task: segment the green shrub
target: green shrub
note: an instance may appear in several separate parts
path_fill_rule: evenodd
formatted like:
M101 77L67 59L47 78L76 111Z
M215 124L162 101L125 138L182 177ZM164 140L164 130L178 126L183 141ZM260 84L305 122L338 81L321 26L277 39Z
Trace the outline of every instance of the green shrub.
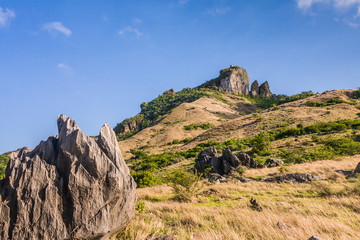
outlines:
M7 165L10 158L8 154L3 154L1 155L0 156L0 179L4 178L5 176L5 170Z
M196 129L200 128L204 130L211 129L209 128L215 127L211 124L209 123L195 123L188 125L184 126L184 130L190 131L191 130L198 130Z
M356 99L360 99L360 88L358 88L353 94L352 98Z
M145 202L141 201L140 201L136 204L135 211L136 209L139 213L143 213L145 208Z
M199 186L199 181L201 176L198 176L185 171L178 170L168 175L167 178L168 183L173 189L174 195L174 199L179 200L177 201L187 202L191 201L192 197L201 189L201 186Z
M256 136L251 140L252 152L257 154L260 155L264 155L268 154L271 147L270 136L267 132L262 132Z
M342 103L348 103L345 101L340 99L334 98L330 99L328 99L324 101L314 101L310 100L305 103L306 106L313 107L322 107L334 105Z
M159 183L159 179L156 178L151 172L145 171L138 171L140 172L131 171L131 175L132 175L136 183L138 188L150 187L155 185Z

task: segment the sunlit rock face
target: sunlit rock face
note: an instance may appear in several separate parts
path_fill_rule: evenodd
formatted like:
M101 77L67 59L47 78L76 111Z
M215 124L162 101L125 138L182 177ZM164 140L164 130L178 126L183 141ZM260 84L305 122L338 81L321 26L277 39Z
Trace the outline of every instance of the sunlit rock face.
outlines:
M59 136L48 137L47 141L43 141L31 152L21 151L17 154L13 154L6 169L6 177L0 181L0 239L105 239L125 227L133 216L136 199L135 189L136 185L123 159L117 143L115 134L109 125L105 124L101 129L98 137L92 138L83 133L73 120L61 114L57 120Z

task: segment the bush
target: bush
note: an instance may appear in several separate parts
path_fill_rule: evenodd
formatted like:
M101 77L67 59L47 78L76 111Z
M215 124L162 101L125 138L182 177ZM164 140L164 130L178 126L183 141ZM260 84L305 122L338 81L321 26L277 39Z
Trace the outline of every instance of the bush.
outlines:
M358 88L353 94L352 98L356 99L360 99L360 88Z
M173 188L174 194L174 199L184 202L190 202L192 198L201 188L201 186L199 186L199 181L201 176L198 176L184 171L178 170L167 176L168 184Z
M336 98L332 99L328 99L324 101L314 101L310 100L305 103L306 106L313 107L322 107L334 105L342 103L347 103L346 101L339 99Z
M262 132L256 136L251 140L252 152L257 154L260 155L264 155L268 154L271 147L270 136L267 132Z
M186 126L184 126L184 130L189 130L187 131L194 130L198 130L196 129L200 128L204 130L211 129L209 128L215 127L212 124L208 123L194 123Z
M5 170L7 165L10 158L8 154L3 154L1 155L0 156L0 179L4 178L5 176Z
M156 178L151 172L145 171L138 171L140 172L131 171L131 175L132 175L136 183L138 188L150 187L155 185L159 183L159 179Z
M140 213L143 213L145 208L145 202L141 201L137 203L135 209L136 210Z

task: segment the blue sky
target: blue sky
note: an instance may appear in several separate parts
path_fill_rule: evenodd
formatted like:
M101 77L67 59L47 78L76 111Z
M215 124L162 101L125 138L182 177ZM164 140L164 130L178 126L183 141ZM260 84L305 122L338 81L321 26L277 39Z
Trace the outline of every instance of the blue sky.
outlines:
M172 0L52 1L0 0L0 107L1 111L0 132L0 153L26 146L32 148L50 135L57 134L56 121L57 114L65 114L75 119L83 130L90 135L97 135L101 126L107 121L113 127L118 122L139 112L142 101L150 101L165 90L173 88L177 91L187 87L194 87L217 76L219 70L232 64L245 67L252 80L269 81L271 89L274 93L292 94L308 90L316 92L344 88L356 88L360 86L360 0Z

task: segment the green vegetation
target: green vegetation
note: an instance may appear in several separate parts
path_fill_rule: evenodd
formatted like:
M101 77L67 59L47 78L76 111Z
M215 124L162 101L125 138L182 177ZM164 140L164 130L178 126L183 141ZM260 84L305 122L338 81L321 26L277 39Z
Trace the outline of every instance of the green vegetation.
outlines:
M360 99L360 88L358 88L353 94L352 98L355 99Z
M8 154L7 153L3 153L5 154L0 155L0 179L4 178L5 176L5 170L7 165L10 158Z
M282 95L274 95L270 98L266 98L258 96L253 97L251 96L243 96L245 97L251 102L257 106L263 108L268 109L266 108L274 107L278 106L278 105L302 99L315 95L312 91L307 91L309 92L304 92L290 96Z
M334 99L328 99L324 101L314 101L310 100L305 103L306 106L313 107L321 107L330 106L342 103L347 103L349 102L340 99L336 99L336 98Z
M195 123L188 125L184 126L184 130L190 131L193 130L198 130L196 129L200 128L204 130L211 129L209 128L215 127L212 124L208 123Z
M192 198L201 188L198 183L201 177L191 173L185 171L177 170L176 171L172 173L167 176L168 185L172 187L174 195L174 199L183 202L190 202Z
M118 136L118 140L123 140L133 135L139 131L149 126L154 122L163 116L171 112L171 110L175 108L181 104L187 102L192 102L206 95L206 92L201 90L187 88L173 94L165 94L161 95L150 102L141 104L141 113L131 118L126 119L122 122L118 124L114 129L115 132ZM125 132L128 128L130 131L126 133Z
M138 188L149 187L153 186L159 183L160 183L159 179L154 176L151 172L147 171L142 171L134 172L136 171L131 171L131 175L132 175L136 183Z
M176 140L176 139L170 142L165 144L166 145L170 145L181 144L185 144L191 141L193 139L189 137L190 138L186 138L182 140Z

